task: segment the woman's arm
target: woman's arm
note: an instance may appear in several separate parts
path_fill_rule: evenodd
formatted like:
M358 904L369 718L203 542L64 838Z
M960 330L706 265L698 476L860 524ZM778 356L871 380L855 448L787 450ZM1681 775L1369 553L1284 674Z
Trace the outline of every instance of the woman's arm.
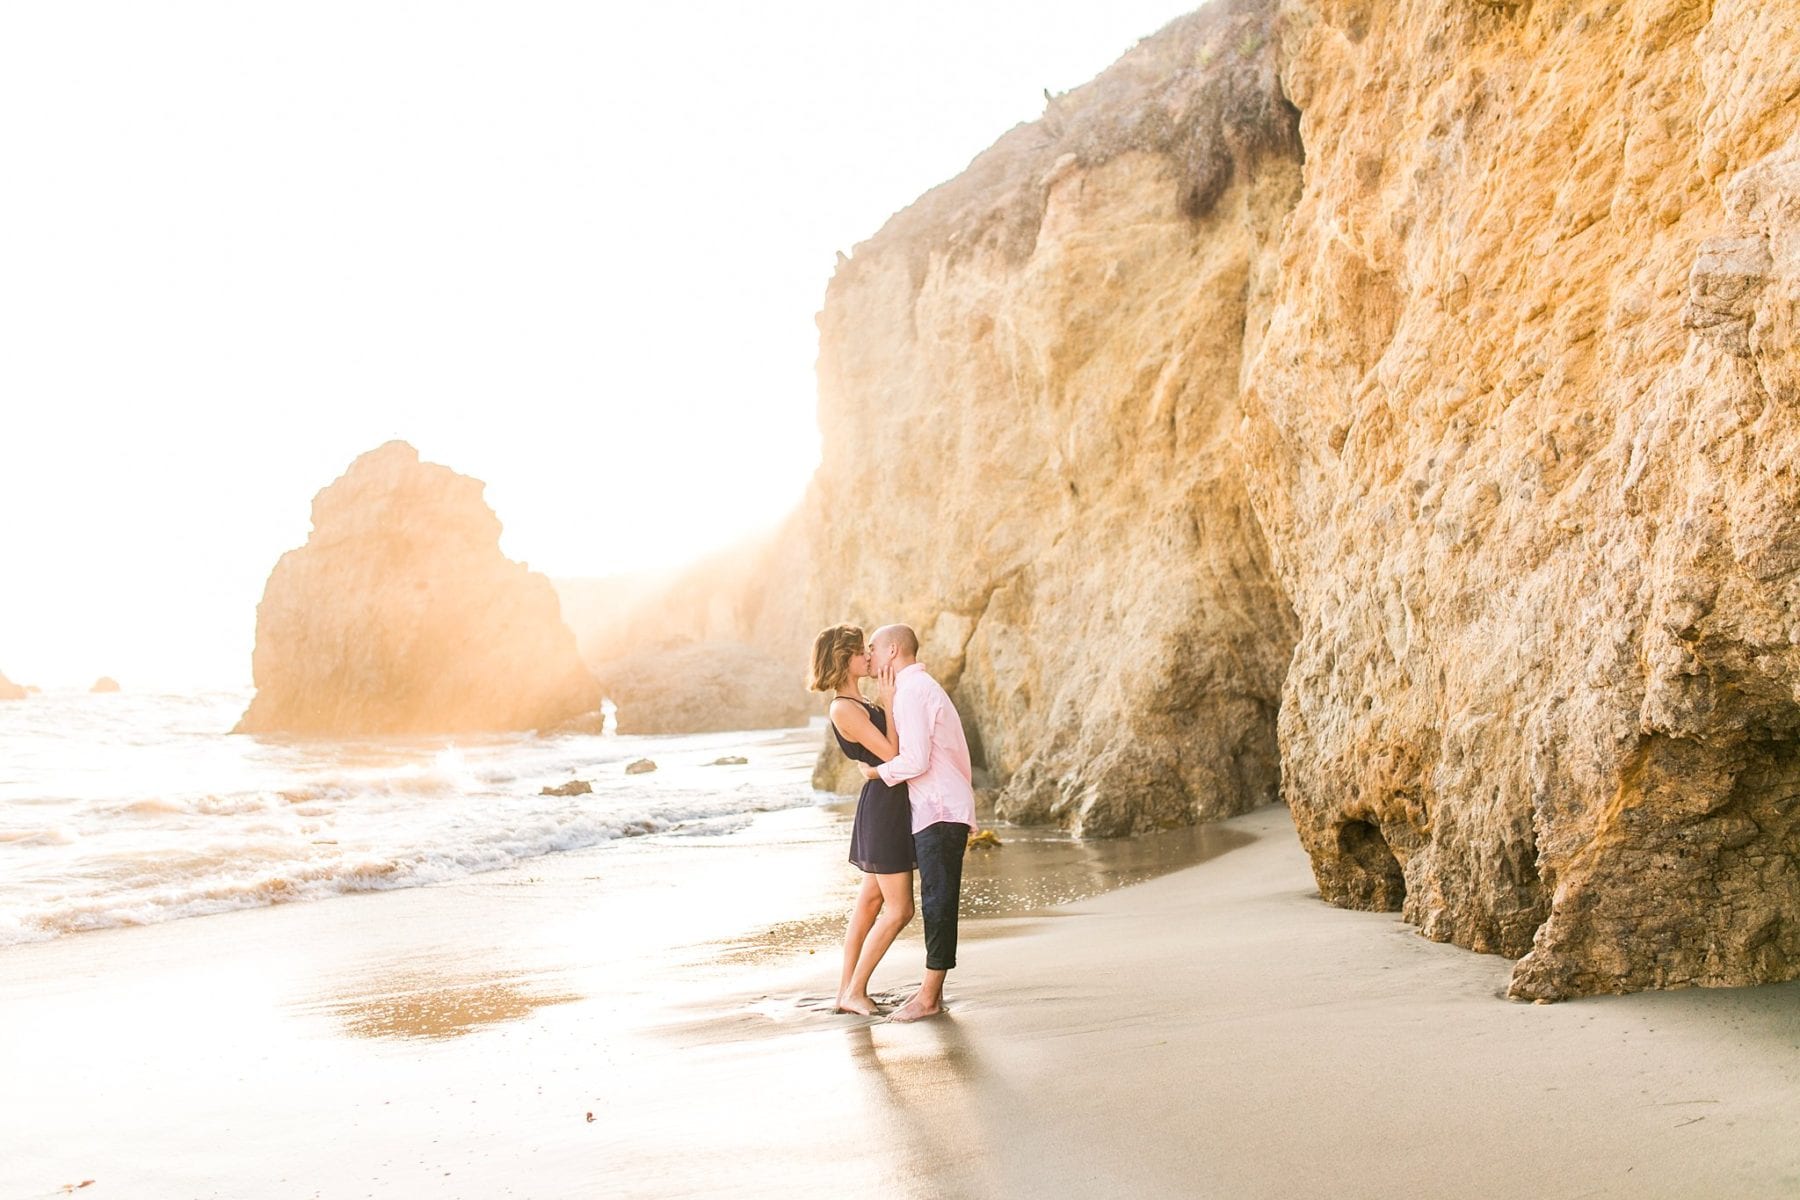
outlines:
M898 757L899 748L898 723L894 715L897 682L891 666L881 670L877 675L877 698L875 703L884 713L889 735L895 746L895 755L884 759L884 764ZM876 768L865 763L858 763L859 770L867 780L879 780L881 776Z
M864 746L883 762L891 761L899 752L897 741L889 734L884 734L875 726L862 706L845 699L841 704L836 699L830 705L830 718L838 730L848 740Z

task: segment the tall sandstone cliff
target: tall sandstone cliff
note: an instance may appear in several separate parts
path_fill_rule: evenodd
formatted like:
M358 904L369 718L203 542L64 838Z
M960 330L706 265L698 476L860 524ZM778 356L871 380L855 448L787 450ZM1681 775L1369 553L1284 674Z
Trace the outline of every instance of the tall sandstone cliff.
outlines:
M1238 376L1266 315L1275 237L1301 186L1294 112L1281 95L1264 11L1219 9L1177 23L1086 86L1056 99L1044 120L1012 130L957 179L925 196L839 266L819 322L823 462L815 481L815 612L873 622L907 618L920 630L923 658L958 698L978 764L1005 784L1000 811L1016 819L1058 819L1087 834L1110 835L1234 814L1277 797L1276 713L1296 626L1277 590L1230 439L1240 419Z
M967 716L1010 817L1051 817L1085 833L1115 833L1228 814L1282 795L1328 901L1400 910L1430 937L1520 958L1511 989L1519 997L1783 979L1800 974L1800 374L1800 15L1786 6L1738 2L1217 1L1159 33L901 214L839 267L821 317L821 465L809 611L819 619L912 617Z
M499 547L501 524L483 498L484 484L441 465L421 462L413 446L395 440L361 456L312 502L313 529L305 545L283 555L272 571L258 608L253 670L256 693L236 731L314 734L378 734L543 729L595 712L600 704L599 686L580 660L550 580L505 557Z

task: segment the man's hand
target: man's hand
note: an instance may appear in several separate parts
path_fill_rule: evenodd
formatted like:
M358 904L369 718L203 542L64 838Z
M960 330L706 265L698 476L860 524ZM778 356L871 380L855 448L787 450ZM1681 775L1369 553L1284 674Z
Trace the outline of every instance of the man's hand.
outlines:
M875 780L880 778L878 770L876 768L864 763L857 763L858 767L866 780Z
M878 703L883 710L891 714L893 710L893 704L896 685L893 669L891 664L880 669L877 676Z

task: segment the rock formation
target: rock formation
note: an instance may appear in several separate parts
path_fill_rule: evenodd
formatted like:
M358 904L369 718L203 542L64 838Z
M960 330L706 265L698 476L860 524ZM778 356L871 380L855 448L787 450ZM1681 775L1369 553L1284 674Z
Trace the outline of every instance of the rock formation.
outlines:
M500 523L483 498L484 484L439 465L421 462L413 447L395 440L361 456L312 502L312 532L305 545L282 556L272 572L258 609L253 674L257 692L237 731L318 734L374 734L547 728L599 708L599 686L580 660L549 580L504 557L499 548Z
M0 672L0 700L17 700L26 698L28 693L25 688L10 681L4 674Z
M103 694L121 692L121 686L114 678L103 676L96 680L90 689L91 693Z
M1296 627L1274 580L1229 439L1240 422L1239 374L1265 320L1275 238L1301 187L1294 112L1281 95L1266 10L1218 2L1143 43L1094 82L1056 98L1054 118L1013 129L956 179L921 198L839 265L819 321L823 461L815 481L813 614L817 622L909 620L922 636L921 658L956 697L978 766L1007 782L999 811L1011 819L1057 819L1086 834L1116 834L1239 813L1277 797L1276 706ZM820 783L859 785L827 750Z
M808 559L803 512L767 536L710 556L680 571L642 573L605 579L562 579L555 583L582 654L620 707L620 731L670 733L783 727L804 723L819 707L804 685L812 628L803 608ZM711 649L698 655L689 651L704 644Z
M736 643L705 643L648 652L608 663L604 690L616 707L616 731L622 734L670 734L795 727L805 725L822 707L796 684L796 665Z
M814 490L812 620L913 620L998 782L1002 816L1051 818L1093 835L1241 812L1281 789L1328 901L1401 911L1430 937L1521 958L1511 988L1521 998L1800 976L1800 374L1800 17L1782 5L1451 0L1214 0L1002 140L841 262L819 322L823 461Z
M1781 979L1800 973L1800 657L1799 362L1793 351L1800 276L1800 16L1782 6L1669 3L1497 5L1438 0L1390 4L1285 3L1282 81L1301 114L1308 184L1285 229L1273 319L1245 376L1244 475L1301 633L1280 702L1284 790L1327 899L1357 906L1396 907L1431 936L1523 958L1511 984L1516 996Z
M843 754L830 730L828 728L811 777L812 786L817 790L844 795L858 795L865 781L856 763Z

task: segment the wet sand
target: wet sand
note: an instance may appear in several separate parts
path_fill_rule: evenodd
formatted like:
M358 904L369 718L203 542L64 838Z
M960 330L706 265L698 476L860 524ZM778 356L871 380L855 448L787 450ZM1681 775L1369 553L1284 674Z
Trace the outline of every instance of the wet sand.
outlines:
M1501 999L1509 962L1425 941L1391 915L1342 912L1321 904L1283 809L1272 809L1172 840L1105 849L1022 841L971 860L999 915L970 922L944 1017L904 1026L829 1013L838 962L825 897L847 898L839 812L773 812L733 838L611 848L447 885L79 936L0 955L1 1196L47 1197L92 1178L80 1196L180 1197L823 1196L858 1189L913 1196L1790 1196L1800 1191L1800 985L1639 995L1533 1007ZM916 981L921 955L915 928L895 947L875 985L896 1000ZM1101 890L1184 856L1195 864L1120 890ZM1066 893L1088 897L1045 911L1040 900ZM717 933L722 896L737 933Z

